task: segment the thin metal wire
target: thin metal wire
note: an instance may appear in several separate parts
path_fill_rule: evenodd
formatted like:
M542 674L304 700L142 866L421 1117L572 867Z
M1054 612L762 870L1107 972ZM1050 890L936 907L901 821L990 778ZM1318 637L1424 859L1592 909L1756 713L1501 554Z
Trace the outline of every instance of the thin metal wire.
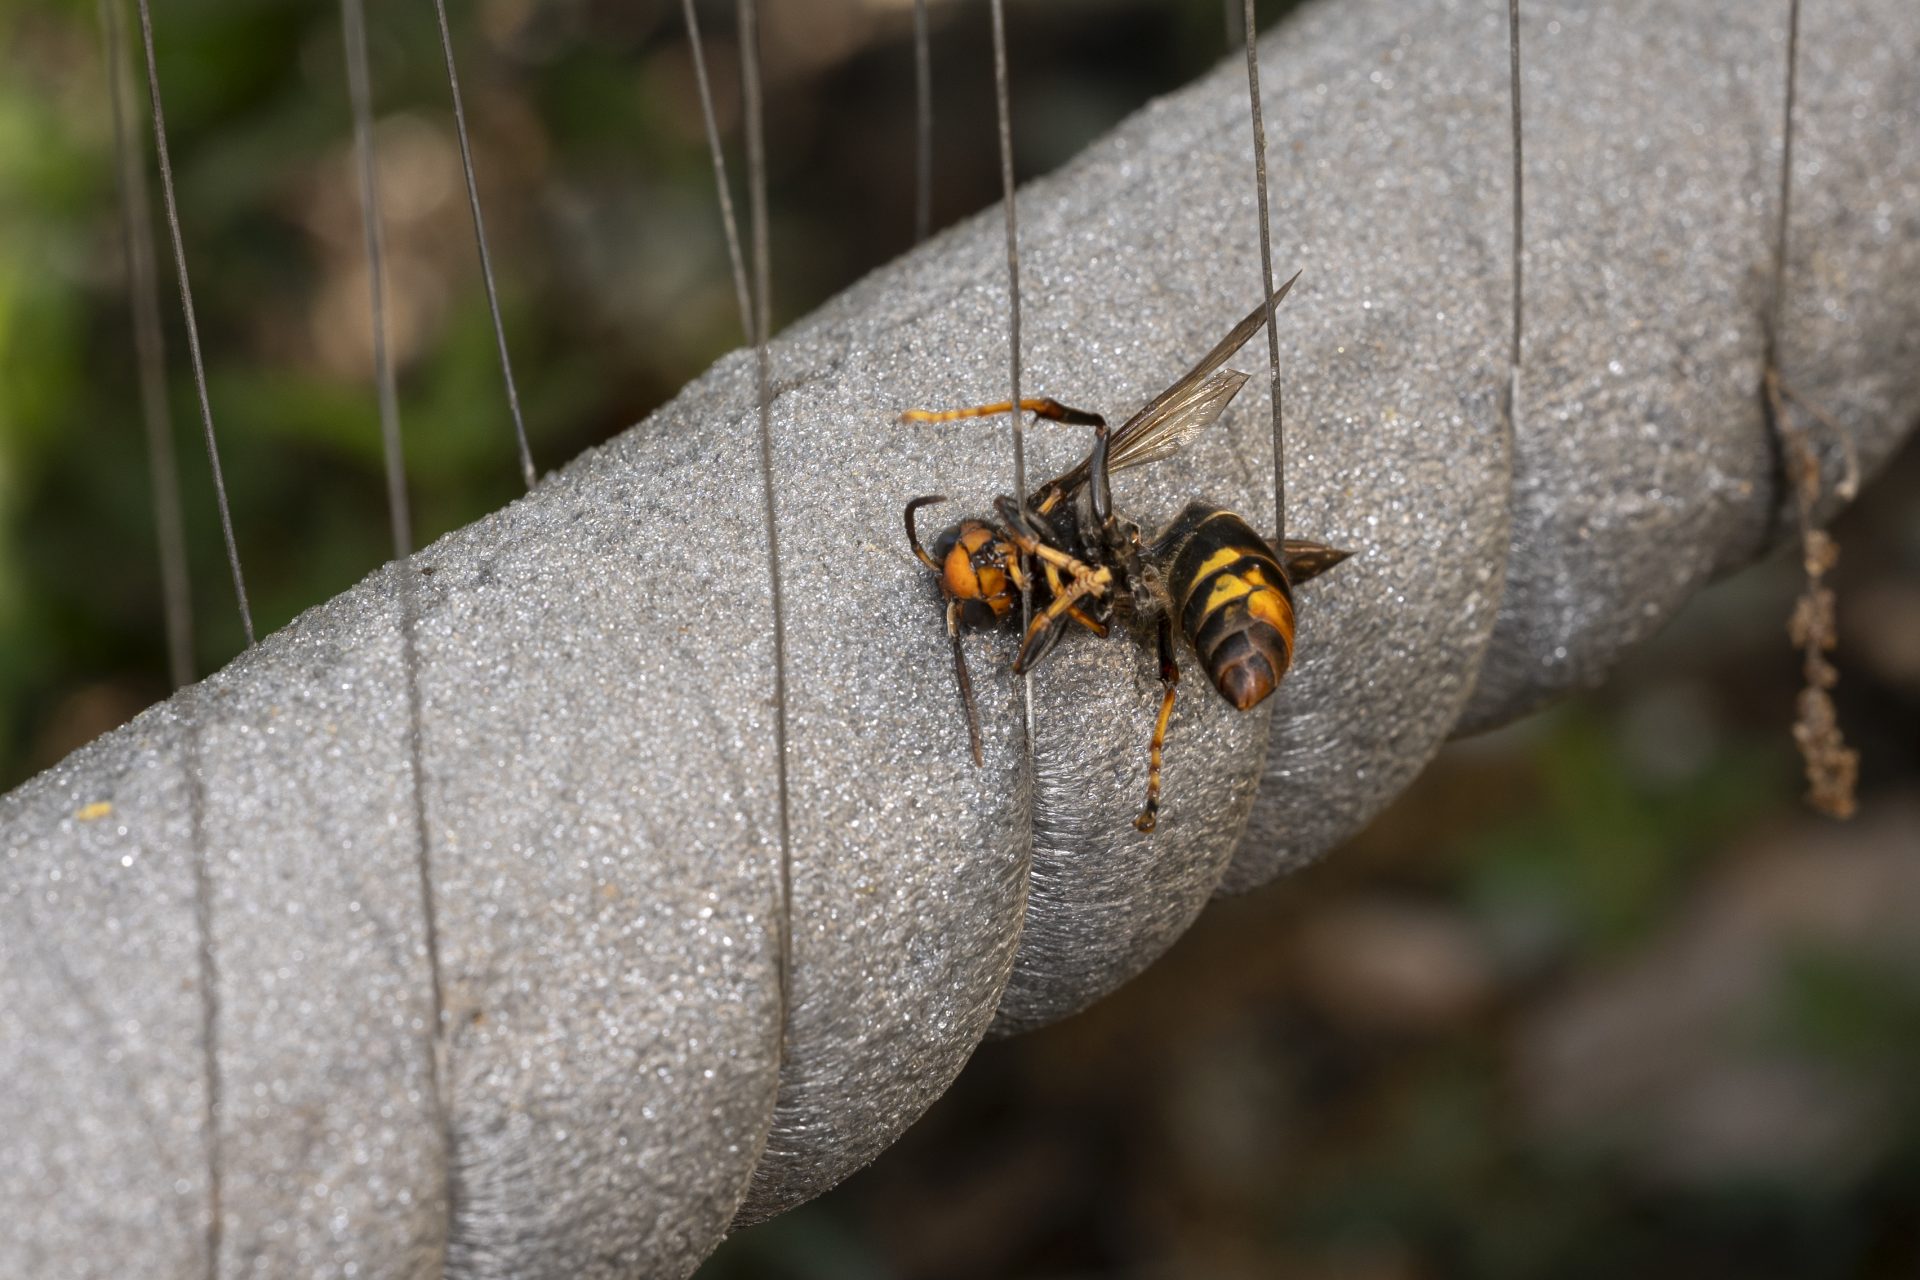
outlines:
M926 0L914 0L914 30L916 97L916 165L915 242L925 241L930 232L933 157L930 35Z
M438 942L437 917L424 790L422 712L417 635L418 607L416 576L411 561L413 545L395 380L387 334L385 305L384 240L380 217L368 51L362 0L341 0L343 38L369 277L371 333L390 518L395 549L401 637L408 709L408 760L423 926L423 943L430 976L433 1032L427 1062L430 1099L440 1122L448 1184L446 1211L452 1217L453 1130L444 1088L442 1056L447 1051L443 973Z
M1783 323L1793 165L1794 115L1797 87L1798 40L1800 9L1799 0L1790 0L1784 109L1783 114L1783 146L1771 296L1766 327L1764 361L1769 369L1777 366L1780 332Z
M751 294L725 162L723 149L694 1L683 0L682 7L688 34L723 226L744 336L748 342L753 342L755 330Z
M1009 286L1009 323L1012 439L1014 463L1015 494L1024 512L1028 504L1021 384L1021 319L1016 197L1004 0L990 0L992 23L996 100ZM1022 683L1023 720L1029 750L1034 739L1032 675L1028 670ZM1032 579L1022 593L1022 633L1032 626Z
M1512 183L1512 315L1509 375L1504 414L1511 452L1518 396L1523 342L1523 275L1524 255L1522 117L1519 0L1508 0Z
M791 994L792 872L786 676L786 634L782 563L778 530L771 417L770 339L770 262L761 71L759 61L757 12L754 0L737 0L754 274L754 320L751 337L755 345L761 463L771 599L774 619L774 702L779 806L781 923L779 957L783 1028Z
M1285 479L1282 393L1271 238L1266 141L1259 74L1258 31L1254 0L1243 0L1243 41L1247 66L1259 226L1262 273L1262 292L1268 314L1265 327L1269 344L1275 537L1277 547L1285 537Z
M99 8L106 48L107 72L128 281L128 290L146 442L171 683L176 690L193 680L193 640L190 581L178 471L164 369L164 347L151 223L151 201L142 154L135 136L138 126L129 103L132 67L118 0L100 0Z
M150 100L154 122L156 151L192 366L218 508L237 601L248 646L255 644L255 632L232 522L230 506L220 462L183 241L167 141L150 12L150 0L137 0L140 18Z
M202 1062L202 1121L205 1137L207 1204L203 1241L206 1277L213 1280L219 1275L224 1234L224 1150L219 1133L225 1088L220 1064L221 984L214 939L214 891L207 849L204 784L201 773L197 690L187 684L179 710L183 736L182 771L187 784L192 859ZM157 156L207 448L239 608L248 645L254 644L254 632L217 449L168 154L148 0L137 0ZM117 143L121 135L118 78L126 60L119 54L118 0L102 0L111 42L116 48L112 71ZM140 217L129 210L129 240L133 243L146 231L143 169L139 164L128 165L123 153L123 172L137 174L142 193ZM157 285L148 243L147 269L154 337L153 360L158 361ZM158 381L158 401L164 405L164 379L157 368L149 374L145 351L141 352L143 395L153 395L151 388ZM136 336L144 322L136 318ZM165 452L168 464L172 461L170 446Z
M484 225L468 131L444 0L434 0L451 97L453 114L468 196L477 249L508 402L513 422L524 481L529 490L535 486L537 478L511 364Z

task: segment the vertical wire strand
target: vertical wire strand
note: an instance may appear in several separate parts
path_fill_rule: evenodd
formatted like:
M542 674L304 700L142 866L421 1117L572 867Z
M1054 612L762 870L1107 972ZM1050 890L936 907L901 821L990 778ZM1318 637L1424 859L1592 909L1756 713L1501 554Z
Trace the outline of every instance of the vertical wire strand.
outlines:
M782 567L778 529L771 416L770 339L770 255L758 23L755 0L737 0L754 276L752 339L755 345L761 464L771 600L774 618L774 703L779 806L781 927L779 943L782 1028L791 1002L792 915L792 871L786 675L786 633Z
M1259 74L1258 31L1254 0L1244 0L1242 17L1249 92L1262 273L1262 296L1267 312L1265 328L1269 345L1275 546L1283 545L1285 533L1285 479L1282 393L1271 238L1266 139Z
M914 29L916 108L916 169L914 243L923 242L930 234L931 218L933 157L930 34L926 0L914 0Z
M1767 368L1777 366L1780 331L1783 323L1793 167L1794 116L1797 87L1798 40L1800 9L1799 0L1789 0L1789 20L1786 56L1787 60L1783 122L1783 147L1776 233L1773 258L1773 280L1766 327L1764 360Z
M1523 148L1519 0L1508 0L1510 121L1511 125L1511 189L1512 201L1511 282L1512 286L1509 373L1504 416L1510 457L1514 446L1523 344L1524 205L1523 191Z
M444 0L435 0L436 14L451 96L452 110L465 180L476 245L509 408L513 423L523 478L529 491L537 484L537 477L511 363L484 224L463 101L458 79L450 30Z
M367 38L362 0L341 0L343 39L369 278L371 338L392 534L395 550L403 666L408 708L408 761L425 956L429 970L432 1025L427 1061L430 1102L440 1123L446 1183L444 1208L450 1220L453 1213L452 1172L454 1165L453 1133L441 1059L446 1051L445 1003L424 789L422 713L417 632L419 606L412 558L413 544L395 380L387 335L385 301L384 240L380 216Z
M119 0L100 0L99 9L103 32L131 317L148 462L171 684L177 690L192 681L194 672L191 590L173 426L168 405L150 197L136 123L129 104L132 71Z
M1783 112L1783 147L1772 290L1764 332L1764 371L1786 399L1795 402L1828 432L1840 449L1842 471L1833 492L1847 502L1856 495L1859 478L1859 462L1852 434L1813 403L1798 394L1786 382L1779 366L1780 338L1784 324L1791 188L1792 190L1800 8L1800 0L1789 0L1789 19L1785 97Z
M725 161L722 143L694 0L682 0L683 17L686 25L715 182L724 236L726 242L744 339L753 343L755 330L751 293Z
M1021 316L1016 193L1004 0L990 0L993 42L997 118L1009 287L1009 346L1011 393L1011 430L1016 498L1024 512L1028 503L1021 384ZM1024 731L1029 754L1034 742L1032 674L1029 669L1021 683ZM1032 626L1032 578L1022 592L1022 634Z
M205 1133L207 1203L203 1241L206 1277L215 1280L220 1271L224 1231L224 1151L220 1136L225 1086L220 1066L221 984L215 944L214 893L205 818L204 782L201 775L197 690L189 686L180 709L183 735L183 770L188 793L202 1051L202 1122ZM168 150L149 0L137 0L156 154L203 429L238 607L249 648L254 642L254 630L219 457L201 353Z
M1024 437L1024 414L1021 408L1021 316L1016 197L1004 0L990 0L992 23L997 117L1009 286L1009 322L1012 428L1016 494L1023 508L1027 501Z
M255 643L255 631L220 461L187 265L167 140L150 11L150 0L138 0L150 102L154 121L156 152L200 413L226 549L243 630L249 647Z

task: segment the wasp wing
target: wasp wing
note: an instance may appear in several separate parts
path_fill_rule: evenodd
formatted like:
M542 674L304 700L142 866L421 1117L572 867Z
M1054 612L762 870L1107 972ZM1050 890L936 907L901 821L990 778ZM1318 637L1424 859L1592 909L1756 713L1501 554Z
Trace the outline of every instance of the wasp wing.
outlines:
M1192 438L1214 422L1248 379L1248 374L1228 368L1179 389L1179 394L1161 404L1154 415L1110 449L1108 463L1110 474L1170 458L1181 450Z
M1297 272L1276 290L1271 299L1257 306L1181 378L1153 399L1115 433L1111 450L1117 455L1130 434L1146 428L1168 402L1181 395L1191 384L1200 382L1230 359L1263 325L1270 311L1277 309L1301 274Z
M1249 375L1220 368L1262 327L1271 309L1277 308L1299 278L1298 271L1275 291L1270 300L1255 308L1192 368L1135 414L1113 434L1109 448L1108 473L1169 458L1181 450L1192 437L1216 420ZM1077 490L1088 479L1088 463L1084 461L1036 491L1035 498L1056 500Z

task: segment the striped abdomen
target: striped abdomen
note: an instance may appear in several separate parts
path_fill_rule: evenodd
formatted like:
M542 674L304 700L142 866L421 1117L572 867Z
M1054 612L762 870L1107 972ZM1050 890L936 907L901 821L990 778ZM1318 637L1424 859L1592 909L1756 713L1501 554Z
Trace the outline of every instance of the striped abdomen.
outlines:
M1156 559L1165 566L1166 582L1175 617L1216 688L1236 709L1249 710L1272 693L1291 662L1295 628L1290 585L1272 546L1237 514L1208 504L1192 502L1158 540Z

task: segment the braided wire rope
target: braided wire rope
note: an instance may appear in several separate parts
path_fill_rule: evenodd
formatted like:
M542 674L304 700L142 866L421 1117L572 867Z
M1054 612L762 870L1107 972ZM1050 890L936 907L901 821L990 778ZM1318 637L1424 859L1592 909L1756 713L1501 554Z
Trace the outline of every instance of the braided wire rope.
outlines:
M1306 9L1260 48L1271 146L1289 151L1272 213L1278 273L1306 272L1281 311L1290 528L1360 553L1301 592L1300 662L1267 713L1240 715L1201 688L1179 704L1158 833L1133 831L1158 683L1150 654L1118 638L1071 637L1035 677L1031 782L1005 637L971 638L987 764L971 768L935 593L897 531L903 499L931 491L984 511L1006 450L997 433L894 425L900 407L996 399L1005 375L1006 274L1000 209L949 230L777 336L773 409L789 612L793 985L780 1178L754 1184L756 1217L805 1201L872 1159L944 1089L980 1039L1078 1010L1156 958L1218 892L1248 889L1322 854L1380 809L1460 726L1497 723L1594 678L1707 582L1761 554L1779 531L1777 463L1758 400L1779 139L1784 7L1708 0L1527 7L1527 351L1511 468L1502 435L1511 339L1507 9L1496 2L1364 0ZM546 478L528 497L415 553L412 612L393 565L0 800L0 1274L688 1275L728 1228L748 1191L781 1083L777 805L754 360L734 354L653 417ZM1247 309L1259 266L1247 169L1245 71L1236 57L1021 192L1024 376L1036 391L1122 414L1159 390ZM1920 13L1900 0L1848 0L1802 15L1796 190L1780 362L1852 434L1869 475L1920 416ZM1152 522L1197 495L1253 512L1271 499L1269 415L1258 384L1182 459L1121 478L1116 504ZM448 1181L429 1080L433 996L419 903L401 625L417 618L421 778L431 826L459 1196L450 1230L436 1190ZM210 867L221 1005L221 1233L209 1259L197 849ZM1045 422L1028 436L1037 475L1075 460L1086 441Z

